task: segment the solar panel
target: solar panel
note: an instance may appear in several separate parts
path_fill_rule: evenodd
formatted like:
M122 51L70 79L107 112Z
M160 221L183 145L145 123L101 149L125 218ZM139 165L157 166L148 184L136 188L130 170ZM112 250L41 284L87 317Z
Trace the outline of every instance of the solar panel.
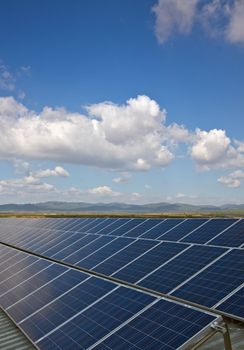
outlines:
M52 255L55 259L58 259L63 260L65 257L70 256L80 249L83 249L92 242L100 238L100 236L94 235L91 234L81 238L82 239L79 239L73 243L66 247L65 248L65 243L63 249ZM48 256L50 255L48 254L47 254Z
M158 244L158 242L146 240L137 240L116 254L105 260L93 268L93 270L102 273L106 275L110 275L126 264L130 262L147 251L149 249L153 247Z
M195 229L203 224L209 220L207 219L187 219L187 220L183 222L179 225L175 227L166 233L161 236L160 239L162 239L172 241L177 241L182 238L186 235L191 232Z
M149 295L123 287L119 287L95 303L65 324L55 329L50 333L37 341L37 345L42 349L53 349L53 343L54 345L54 349L63 348L79 348L87 349L117 327L121 325L155 300L155 298Z
M90 233L96 233L110 225L113 221L114 223L114 219L112 219L106 218L105 220L101 221L100 222L100 223L88 231Z
M173 292L172 295L176 296L189 301L206 306L212 307L243 283L244 269L244 250L233 249L220 258L218 260L191 279Z
M121 226L125 224L130 221L132 220L129 218L121 218L119 219L114 219L114 222L110 225L107 227L106 227L99 231L99 234L109 234Z
M167 220L163 220L159 225L154 227L150 230L141 235L141 238L157 239L169 230L176 226L177 225L181 224L184 220L185 219L165 219Z
M127 266L123 267L112 275L114 277L131 283L135 283L153 271L164 263L171 259L184 250L189 246L185 244L179 244L167 242L163 242L156 246L152 249L148 251L143 255L127 265Z
M168 293L182 283L213 261L215 259L225 252L225 249L212 247L200 246L192 246L187 249L175 258L157 269L153 272L140 281L139 285L164 293Z
M209 241L208 240L208 244L224 246L231 247L240 247L243 243L244 245L244 220L242 219L234 225L229 228L215 238Z
M206 313L199 312L199 311L189 307L186 313L184 306L164 300L160 300L142 313L115 332L112 332L109 336L90 349L101 350L127 349L132 350L144 349L151 350L158 349L169 350L178 349L185 345L189 344L189 340L195 335L203 330L209 323L214 321L215 317Z
M84 268L91 269L98 265L102 262L111 257L115 254L119 252L131 244L136 241L134 239L118 237L116 239L107 245L107 246L103 247L84 259L76 263L76 265L77 265Z
M182 242L194 243L203 244L207 242L214 237L237 221L238 220L232 219L211 219L211 220L202 226L198 229L188 235L184 238L183 237Z
M241 288L229 297L219 305L215 308L218 310L228 313L229 315L238 316L244 320L244 287Z
M111 242L115 239L114 237L104 236L98 236L98 239L95 240L81 249L78 250L67 256L65 256L60 260L67 262L71 264L76 264L80 261L96 251L97 250L105 245L106 245Z
M157 225L162 221L158 219L147 219L149 220L145 220L141 225L137 226L136 227L132 229L123 236L126 237L126 236L136 238L140 236L144 233L151 229Z
M123 225L122 225L116 229L110 232L109 234L116 236L121 236L128 232L137 226L142 224L145 220L146 219L131 219Z
M131 283L164 293L168 293L182 299L212 308L219 307L221 300L225 301L243 282L243 271L241 249L233 249L228 252L225 247L243 246L244 220L226 219L211 219L208 223L206 219L169 219L165 220L157 219L100 219L96 218L80 219L63 219L0 219L0 236L3 241L32 251L88 269ZM14 296L9 293L9 300L5 293L14 289L16 276L29 280L28 273L28 267L32 270L33 280L40 287L47 282L47 289L51 282L42 277L50 267L45 265L41 274L38 265L43 260L3 246L0 250L0 281L5 281L2 285L5 302L16 298L16 290ZM21 283L19 287L19 294L23 296L27 290ZM186 242L196 240L198 244L190 247ZM238 304L231 315L238 316ZM87 229L98 233L82 234ZM55 280L63 276L54 276ZM77 226L81 232L76 231ZM177 240L181 242L172 243ZM164 240L168 242L159 242Z
M40 251L44 254L50 256L52 256L57 253L71 245L78 240L83 238L86 237L86 234L80 233L73 233L69 235L61 235L63 234L58 235L49 242L41 246L39 250Z

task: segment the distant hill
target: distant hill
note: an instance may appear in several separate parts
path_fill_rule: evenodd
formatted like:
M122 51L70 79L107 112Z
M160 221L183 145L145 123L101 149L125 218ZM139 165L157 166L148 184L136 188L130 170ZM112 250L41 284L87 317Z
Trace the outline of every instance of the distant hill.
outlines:
M117 212L140 213L158 213L191 212L204 212L227 211L233 211L244 210L244 204L239 205L227 204L221 206L205 205L194 205L178 203L168 203L164 202L160 203L152 203L140 205L136 204L116 203L96 203L74 202L51 202L36 203L20 204L6 204L0 205L0 212Z

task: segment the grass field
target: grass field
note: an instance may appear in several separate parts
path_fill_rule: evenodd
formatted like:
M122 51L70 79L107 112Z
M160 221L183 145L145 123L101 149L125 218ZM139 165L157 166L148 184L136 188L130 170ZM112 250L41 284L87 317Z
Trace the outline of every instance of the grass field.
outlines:
M119 213L111 212L103 212L105 213L97 212L62 212L58 213L44 212L16 212L0 213L0 218L3 217L36 218L43 218L47 217L49 218L68 217L72 218L93 217L112 217L117 218L121 217L142 218L212 218L216 217L223 218L244 218L244 210L239 211L227 211L205 212L192 212L154 213L135 213L117 212Z

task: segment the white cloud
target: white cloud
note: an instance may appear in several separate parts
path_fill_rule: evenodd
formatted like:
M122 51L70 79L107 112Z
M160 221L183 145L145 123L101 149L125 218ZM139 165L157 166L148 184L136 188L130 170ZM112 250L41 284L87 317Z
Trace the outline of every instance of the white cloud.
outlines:
M3 64L2 64L0 60L0 90L12 91L15 90L15 80L13 76L10 72L8 68Z
M86 192L93 195L100 196L106 196L113 197L118 196L121 194L118 192L116 192L111 189L111 187L107 186L97 186L99 187L92 188L87 190Z
M24 195L22 194L36 193L36 194L44 192L50 192L55 191L55 187L53 185L43 182L37 181L39 180L31 176L27 176L21 179L14 179L0 180L0 189L1 187L0 194L3 195L14 195L15 197L22 196Z
M231 173L226 176L220 176L222 177L218 178L218 182L219 182L227 186L228 187L232 188L236 188L240 187L242 182L244 179L244 171L241 170L237 170Z
M230 138L227 136L225 131L220 129L215 129L208 131L203 131L199 129L196 129L195 135L192 136L192 144L189 150L190 154L192 158L196 163L199 169L202 170L221 169L240 168L244 167L244 155L242 151L242 143L238 141L231 142Z
M64 169L64 168L60 166L56 166L54 169L50 169L40 170L33 173L33 176L37 178L54 177L52 176L56 177L59 176L64 177L68 177L69 175L68 171Z
M235 0L231 1L221 0L158 0L157 4L153 6L152 11L155 13L156 17L155 33L159 43L163 44L175 33L186 34L190 33L194 25L200 24L206 33L213 38L222 38L231 43L235 43L244 44L244 0Z
M182 34L190 33L192 27L196 10L197 0L159 0L157 4L153 6L152 10L156 17L155 31L157 38L160 43L164 43L171 35L178 32Z
M152 188L151 185L145 184L145 186L144 186L146 190L150 190Z
M112 103L103 103L87 106L88 116L77 113L70 113L63 108L55 109L46 106L39 114L29 110L22 104L17 102L13 97L0 98L0 158L7 158L44 159L68 162L120 170L149 170L152 166L165 167L170 163L174 156L172 152L164 140L168 137L168 129L164 126L166 112L160 110L159 105L153 100L146 96L138 96L137 98L129 99L125 105L116 105Z
M119 177L117 177L113 178L113 182L116 183L125 183L129 182L129 181L131 177L131 175L130 174L126 172L122 172Z
M208 166L215 165L219 163L225 159L228 149L230 145L230 139L226 135L225 131L220 129L221 130L213 129L208 132L197 129L196 134L195 142L191 148L191 155L194 160L201 166Z

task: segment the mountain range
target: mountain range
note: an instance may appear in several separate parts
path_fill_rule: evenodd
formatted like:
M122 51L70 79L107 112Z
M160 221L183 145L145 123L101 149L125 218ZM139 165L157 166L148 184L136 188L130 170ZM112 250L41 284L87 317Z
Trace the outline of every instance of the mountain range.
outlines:
M50 202L19 204L4 204L0 205L0 212L77 212L108 212L115 213L119 212L130 213L169 213L200 212L232 211L244 210L244 204L237 205L233 204L226 204L221 206L207 205L193 205L182 203L167 203L167 202L143 204L141 205L137 204L115 203L96 203L74 202L48 201Z

